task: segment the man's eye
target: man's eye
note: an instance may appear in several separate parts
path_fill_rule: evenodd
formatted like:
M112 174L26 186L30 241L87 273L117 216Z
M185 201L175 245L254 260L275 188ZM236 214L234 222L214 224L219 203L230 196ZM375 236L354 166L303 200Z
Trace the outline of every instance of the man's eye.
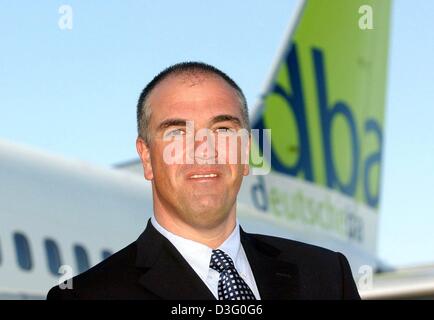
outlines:
M227 134L231 134L235 132L235 130L231 128L225 127L220 127L215 130L218 133Z
M171 130L167 132L166 132L165 136L168 137L184 135L185 134L185 130L181 128L177 129Z

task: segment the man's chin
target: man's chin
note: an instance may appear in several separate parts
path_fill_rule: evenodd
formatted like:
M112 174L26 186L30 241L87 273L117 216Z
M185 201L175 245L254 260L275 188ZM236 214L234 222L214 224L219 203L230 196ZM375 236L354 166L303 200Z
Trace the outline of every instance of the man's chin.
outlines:
M208 191L207 193L201 193L193 191L189 198L185 197L185 203L188 204L193 212L200 212L210 210L214 212L221 210L223 210L222 205L223 204L227 203L228 200L227 197L223 191L222 192L215 190L211 191L213 192Z
M229 216L230 212L228 210L224 210L220 207L216 208L210 207L195 208L191 210L192 214L190 216L191 222L196 228L205 229L212 229L217 227L223 224L225 220L227 220Z

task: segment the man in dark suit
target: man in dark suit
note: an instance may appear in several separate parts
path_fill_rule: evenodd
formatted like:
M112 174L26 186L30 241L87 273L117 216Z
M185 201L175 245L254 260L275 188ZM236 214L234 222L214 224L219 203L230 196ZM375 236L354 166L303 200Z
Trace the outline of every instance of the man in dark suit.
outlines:
M137 110L138 129L137 150L143 164L145 178L152 182L154 212L145 230L136 241L89 270L73 278L73 289L52 288L48 294L47 299L208 299L231 300L287 299L360 299L346 258L341 254L321 248L281 238L244 233L236 218L236 199L243 177L249 173L248 159L249 137L246 144L238 132L250 132L246 100L241 90L232 79L218 69L202 63L181 63L168 68L155 77L144 89L139 100ZM235 144L225 144L221 142L235 137ZM229 159L234 153L236 162ZM202 139L197 138L200 131Z

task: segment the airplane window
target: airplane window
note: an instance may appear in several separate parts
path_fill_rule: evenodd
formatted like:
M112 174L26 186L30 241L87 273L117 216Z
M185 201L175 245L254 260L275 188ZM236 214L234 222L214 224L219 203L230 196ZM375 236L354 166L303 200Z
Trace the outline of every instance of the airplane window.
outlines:
M102 259L104 260L112 255L112 252L108 250L103 250L102 253Z
M14 236L14 240L17 257L17 261L19 266L24 270L31 270L32 266L32 260L29 243L27 239L23 234L19 233L15 233Z
M79 245L75 245L74 247L74 251L76 259L78 270L79 273L81 273L87 270L90 266L87 252L86 251L83 247Z
M60 274L58 272L61 265L62 265L60 255L59 249L57 245L54 240L50 239L47 239L44 241L47 258L48 265L49 269L52 274L56 275Z

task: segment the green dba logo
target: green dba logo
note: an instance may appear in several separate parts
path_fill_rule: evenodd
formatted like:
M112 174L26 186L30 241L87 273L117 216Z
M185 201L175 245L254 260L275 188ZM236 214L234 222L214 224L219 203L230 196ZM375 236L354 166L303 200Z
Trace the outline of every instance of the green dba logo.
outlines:
M351 197L357 198L372 207L377 207L379 198L380 165L382 156L382 129L377 119L367 117L360 122L358 127L351 105L346 101L341 100L329 101L325 70L326 57L322 50L315 48L311 49L311 59L313 70L315 93L313 98L315 111L309 108L309 112L317 112L319 121L313 124L307 120L306 96L302 84L299 60L296 45L292 44L291 48L283 61L279 75L285 75L286 79L278 77L271 89L264 98L263 113L251 128L263 129L270 128L273 134L273 141L261 134L257 143L261 153L267 143L271 143L270 163L274 171L300 178L336 189ZM364 154L362 160L361 146L364 138L376 145L375 149L368 154ZM319 132L320 140L312 150L312 132ZM314 175L313 162L317 165L317 171L322 170L324 182ZM358 184L361 189L357 195ZM346 175L341 174L345 168ZM348 149L347 153L341 152Z

